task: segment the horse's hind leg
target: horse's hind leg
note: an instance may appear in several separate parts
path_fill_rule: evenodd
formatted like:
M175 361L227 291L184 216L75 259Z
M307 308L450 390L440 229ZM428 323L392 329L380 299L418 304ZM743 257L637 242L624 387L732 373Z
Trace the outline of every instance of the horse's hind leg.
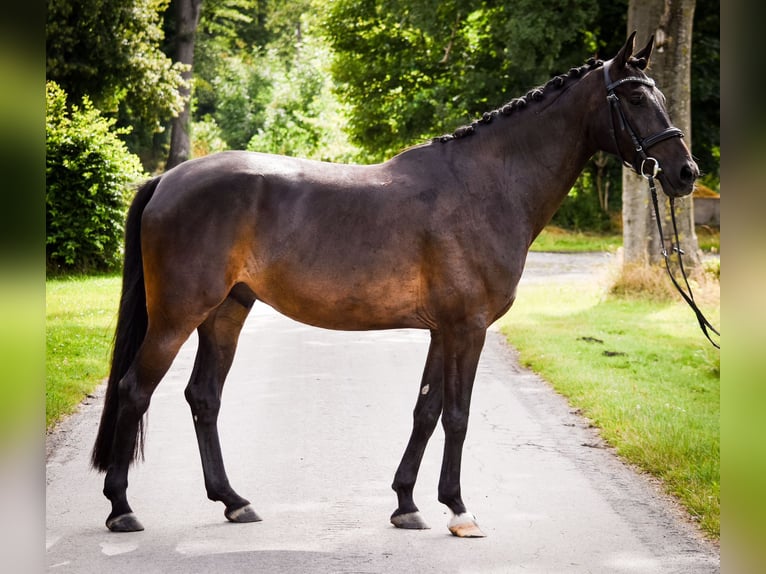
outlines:
M260 520L248 501L237 494L229 484L222 457L217 424L223 386L233 360L238 339L242 326L254 301L252 293L240 293L227 298L198 328L199 342L194 368L185 395L191 408L202 464L207 495L210 500L223 502L226 508L224 513L227 519L233 522L252 522Z
M152 394L172 363L181 346L196 325L189 324L188 330L158 328L156 323L149 327L144 340L132 364L119 383L119 403L110 464L107 470L104 482L104 494L111 502L112 510L105 523L110 530L123 532L143 530L142 526L133 513L127 499L128 475L129 467L136 455L141 420L149 405Z
M443 395L444 360L442 340L440 334L433 331L418 398L413 415L413 429L407 446L394 478L392 487L397 494L398 507L391 517L391 521L397 528L412 529L429 529L413 500L413 491L417 476L427 443L436 426L442 409Z

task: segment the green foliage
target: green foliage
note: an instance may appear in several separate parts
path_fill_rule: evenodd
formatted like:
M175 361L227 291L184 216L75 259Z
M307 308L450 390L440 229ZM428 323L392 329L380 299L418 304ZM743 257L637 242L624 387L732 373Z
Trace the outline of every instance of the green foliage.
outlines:
M183 84L180 65L174 63L159 49L163 38L161 15L167 8L170 0L49 0L47 4L46 45L46 79L56 82L76 102L87 96L102 113L119 115L122 125L142 126L151 133L160 127L161 122L179 113L184 103L177 89Z
M349 161L355 154L342 130L345 122L342 109L331 91L332 82L327 64L330 59L329 47L315 31L311 15L301 14L307 2L298 0L270 8L261 16L262 37L274 39L260 47L209 37L207 25L202 29L199 41L203 64L195 78L193 128L195 154L203 154L226 147L337 161ZM197 137L208 138L197 143Z
M212 0L203 4L195 45L192 112L195 121L211 121L219 126L221 135L234 147L244 146L249 138L249 133L239 134L242 124L249 126L252 118L261 113L266 102L258 95L263 79L258 73L253 57L257 49L267 41L268 36L264 23L267 2L263 0ZM226 136L231 131L232 135Z
M47 107L46 112L46 261L49 272L74 271L99 271L117 268L121 260L121 248L129 185L143 177L143 170L137 157L129 152L118 136L120 131L114 129L115 120L104 118L87 97L83 98L81 107L75 106L68 107L66 93L53 82L48 82L46 88Z
M268 0L212 0L204 4L196 37L192 121L217 127L219 136L229 148L244 149L252 137L264 123L266 107L270 99L272 81L267 72L273 65L265 60L270 52L270 42L278 40L282 48L278 51L286 67L293 54L286 48L294 35L288 22L292 18L296 18L294 26L300 21L300 10L294 15L295 10L306 4L305 0L292 0L275 3Z
M554 215L551 223L567 229L578 231L584 230L599 231L608 231L611 227L611 221L608 212L601 207L593 178L593 174L590 169L586 169L577 180L562 204Z
M343 120L341 108L331 91L331 79L325 63L329 60L328 47L317 38L305 37L291 61L280 60L276 51L271 51L263 56L259 67L269 79L270 98L263 115L263 121L247 145L247 149L328 161L349 161L356 152L347 142L342 130Z
M224 140L221 129L211 117L207 116L199 121L195 121L191 123L192 157L201 157L213 153L228 150L228 146Z
M205 102L202 110L210 110L207 114L200 116L196 110L194 116L201 119L212 119L220 128L222 137L231 149L244 149L259 125L263 125L264 113L269 97L269 80L265 78L254 57L233 55L221 59L220 64L215 71L215 75L206 79L198 79L195 88L196 97Z
M333 73L340 99L351 107L348 129L352 142L363 148L371 161L383 159L414 143L447 132L548 79L554 71L561 72L584 61L589 51L595 49L591 35L584 33L598 10L594 3L578 0L564 2L522 0L514 3L470 2L466 0L406 2L399 0L339 0L328 10L324 23L326 34L334 52Z

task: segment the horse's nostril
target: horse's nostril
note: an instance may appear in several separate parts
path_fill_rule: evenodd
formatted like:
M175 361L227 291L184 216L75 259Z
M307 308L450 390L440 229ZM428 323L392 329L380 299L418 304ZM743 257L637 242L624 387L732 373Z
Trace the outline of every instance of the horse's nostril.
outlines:
M696 178L698 174L698 170L696 169L696 165L692 166L688 164L682 167L681 172L681 180L684 182L693 182Z

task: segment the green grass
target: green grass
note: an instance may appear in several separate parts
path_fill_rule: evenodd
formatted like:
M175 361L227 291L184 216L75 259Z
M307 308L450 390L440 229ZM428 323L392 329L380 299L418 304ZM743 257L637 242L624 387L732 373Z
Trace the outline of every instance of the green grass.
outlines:
M579 252L614 251L622 245L622 236L618 233L610 233L602 234L590 232L578 232L565 230L554 226L547 226L534 241L530 247L530 251L553 252Z
M502 331L519 351L522 363L541 375L599 428L603 437L627 461L661 479L666 489L685 506L704 532L714 538L720 536L720 479L719 394L720 356L699 331L694 315L682 302L666 303L606 296L602 286L548 285L521 286L515 305L500 323ZM715 325L720 325L720 305L716 302L701 305Z
M623 244L621 231L606 233L585 232L565 230L555 226L547 226L534 241L530 248L531 251L552 252L584 252L605 251L614 252ZM695 231L698 239L698 243L701 250L708 253L720 253L720 229L708 226L696 226Z
M46 425L49 429L65 416L75 410L77 406L108 374L108 364L119 299L120 277L92 277L50 280L46 281Z

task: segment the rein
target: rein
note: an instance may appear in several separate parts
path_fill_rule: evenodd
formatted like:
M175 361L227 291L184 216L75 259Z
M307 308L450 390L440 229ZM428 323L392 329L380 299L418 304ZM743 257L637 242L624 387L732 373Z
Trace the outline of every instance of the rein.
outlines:
M667 272L673 284L695 314L702 332L714 347L720 349L720 345L711 339L710 332L720 336L719 331L714 328L701 311L695 302L682 261L683 251L680 247L680 242L676 222L674 203L674 198L669 196L670 210L675 242L673 249L678 255L679 268L685 284L686 290L679 284L671 270L670 257L665 245L655 181L656 176L662 171L659 162L656 158L647 155L646 150L657 143L673 137L684 137L683 131L671 125L662 131L643 139L637 133L626 116L619 99L614 91L617 86L630 82L643 84L652 87L656 86L654 80L645 77L631 76L612 82L609 75L609 62L604 67L604 77L607 93L607 100L610 104L611 132L617 152L624 165L631 168L647 181L650 190L659 234L661 250ZM615 110L620 120L621 130L627 130L631 138L635 151L633 164L627 162L623 156L618 143L615 126Z
M720 332L714 328L701 311L694 300L693 294L686 275L681 256L685 253L680 247L680 242L677 229L673 197L669 197L671 217L675 241L674 251L678 253L678 263L686 287L686 291L681 287L671 271L670 258L664 242L662 226L655 181L653 173L646 174L640 173L648 182L651 193L660 240L662 254L668 274L676 288L695 314L702 332L714 347L720 349L720 345L713 341L709 331L720 337Z

